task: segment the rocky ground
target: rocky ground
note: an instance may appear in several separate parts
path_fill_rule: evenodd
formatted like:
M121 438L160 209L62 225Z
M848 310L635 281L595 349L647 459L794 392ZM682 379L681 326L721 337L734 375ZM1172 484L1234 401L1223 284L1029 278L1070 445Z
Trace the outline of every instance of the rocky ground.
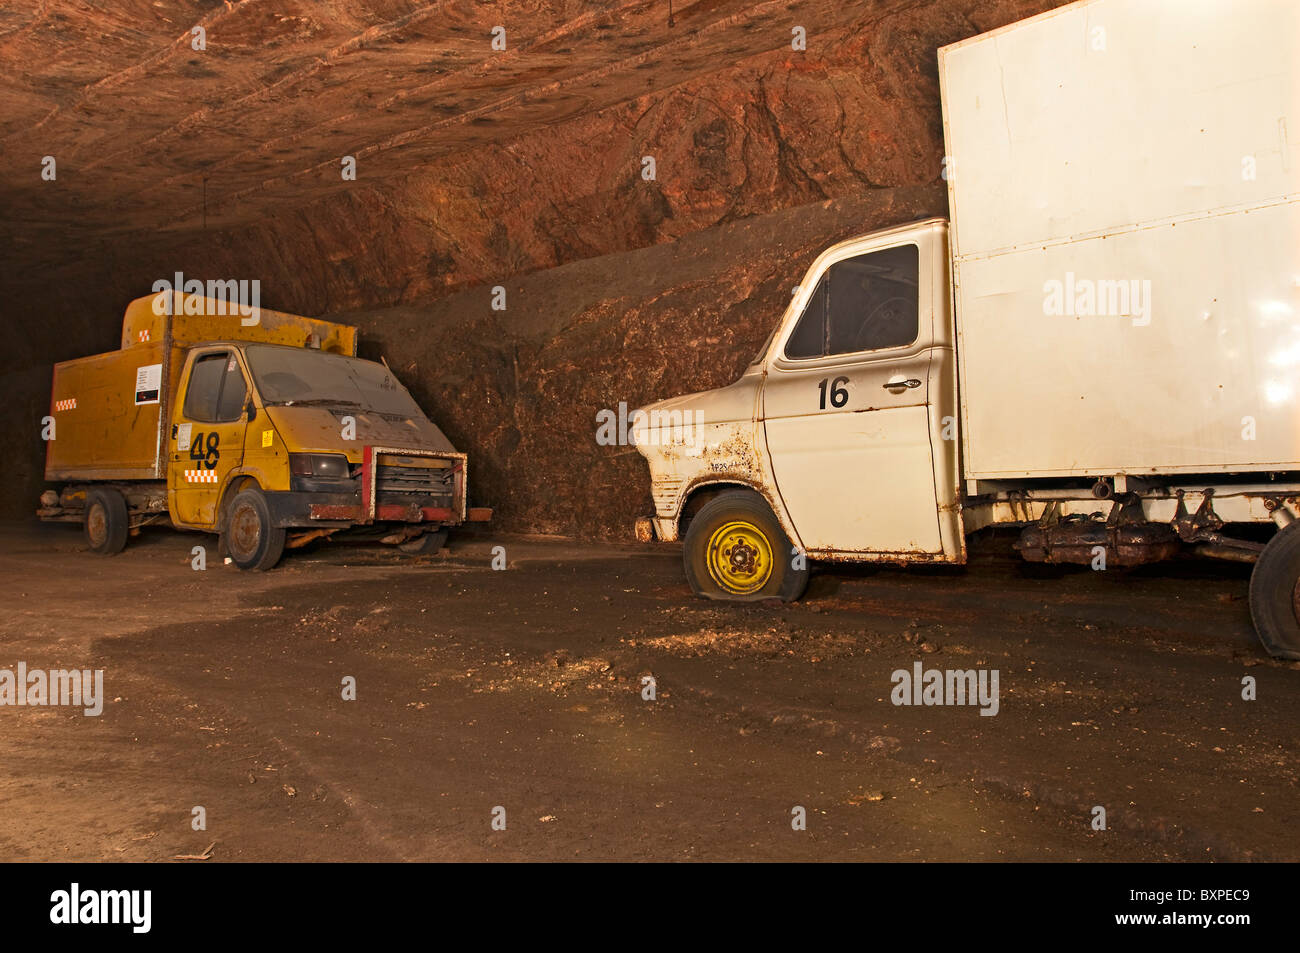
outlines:
M693 600L682 579L677 549L464 535L439 557L406 557L378 548L333 546L292 554L270 574L243 574L217 560L195 572L190 548L212 538L148 531L117 558L87 555L74 528L8 525L0 535L0 571L7 583L0 666L103 668L107 701L99 718L64 708L1 708L0 856L13 860L158 860L210 852L210 862L237 860L668 859L1001 860L1295 860L1300 665L1265 658L1249 626L1245 568L1185 562L1126 572L1029 572L997 538L980 543L967 570L823 570L799 604L731 607ZM999 670L999 714L984 718L976 707L902 707L891 704L892 672L924 668ZM1106 807L1107 830L1091 829L1093 807ZM495 545L506 547L507 570L490 568ZM1242 677L1256 680L1257 701L1242 700ZM206 809L207 830L191 829L193 807ZM794 808L806 810L807 830L791 829ZM344 676L355 678L356 700L342 700ZM491 829L496 807L505 808L506 830ZM643 699L644 677L655 679L656 699Z

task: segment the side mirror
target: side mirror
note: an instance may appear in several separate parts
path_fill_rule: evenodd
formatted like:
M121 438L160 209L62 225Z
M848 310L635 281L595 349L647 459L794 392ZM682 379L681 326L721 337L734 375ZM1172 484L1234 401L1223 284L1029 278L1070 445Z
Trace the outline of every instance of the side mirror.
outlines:
M252 422L256 417L256 408L250 397L246 403L244 410L247 417L248 422Z

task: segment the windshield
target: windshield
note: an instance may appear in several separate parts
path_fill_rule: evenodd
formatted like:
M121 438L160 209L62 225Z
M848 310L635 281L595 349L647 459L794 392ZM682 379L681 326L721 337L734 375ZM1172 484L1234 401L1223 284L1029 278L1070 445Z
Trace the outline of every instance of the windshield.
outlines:
M387 367L368 361L312 350L257 345L245 347L246 359L264 403L268 405L310 405L352 408L405 417L424 417L423 413L401 384Z

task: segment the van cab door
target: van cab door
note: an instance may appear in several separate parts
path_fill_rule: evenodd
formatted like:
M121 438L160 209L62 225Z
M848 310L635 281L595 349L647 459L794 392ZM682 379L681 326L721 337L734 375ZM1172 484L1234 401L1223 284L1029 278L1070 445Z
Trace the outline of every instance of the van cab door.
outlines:
M242 465L245 432L248 422L245 410L250 391L240 356L235 348L216 346L191 351L181 382L171 429L168 474L169 505L175 522L195 528L215 529L219 493L231 471Z
M952 533L941 531L940 501L936 491L936 454L932 446L939 438L939 419L932 404L946 389L940 376L952 374L951 345L944 340L942 315L936 338L936 288L932 276L945 244L928 233L902 233L836 246L814 269L795 301L797 306L770 349L762 402L767 450L778 493L806 553L855 558L892 555L941 560Z

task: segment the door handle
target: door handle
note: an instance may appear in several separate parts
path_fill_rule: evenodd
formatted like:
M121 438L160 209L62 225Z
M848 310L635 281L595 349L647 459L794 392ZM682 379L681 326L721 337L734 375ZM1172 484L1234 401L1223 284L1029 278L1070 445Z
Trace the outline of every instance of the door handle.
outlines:
M885 389L896 392L900 392L906 388L915 388L920 386L922 382L917 379L906 379L908 380L886 382L883 386Z

